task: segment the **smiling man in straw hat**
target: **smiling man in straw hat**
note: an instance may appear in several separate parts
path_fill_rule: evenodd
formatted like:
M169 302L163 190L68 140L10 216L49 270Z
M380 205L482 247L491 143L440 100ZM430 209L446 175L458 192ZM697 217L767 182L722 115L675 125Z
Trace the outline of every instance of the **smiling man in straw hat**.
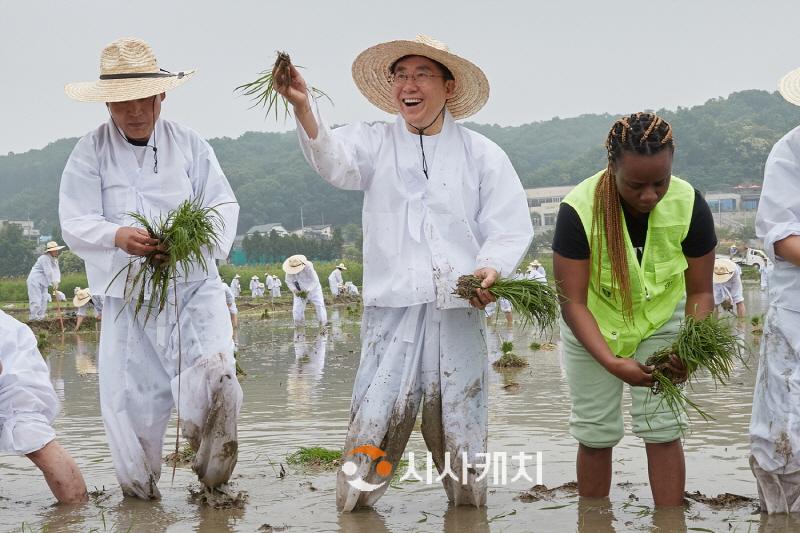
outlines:
M310 303L314 306L319 325L324 328L327 324L327 315L320 281L312 263L303 255L294 255L287 258L283 263L282 268L286 274L285 279L286 284L293 295L293 319L296 326L305 326L304 316L306 303Z
M362 445L376 445L387 453L386 462L398 465L421 404L423 435L440 472L449 467L456 475L442 480L449 499L456 504L485 505L486 481L475 466L487 448L487 356L484 315L452 295L459 275L475 273L488 288L500 274L511 275L534 235L523 188L506 154L492 141L454 122L477 113L489 97L489 83L479 67L451 52L443 43L421 36L413 40L390 41L366 49L353 62L352 73L357 87L372 104L396 117L393 123L355 124L329 131L310 104L305 81L292 66L290 80L278 80L277 90L293 104L302 151L310 164L325 180L342 189L363 190L364 257L362 354L354 388L346 452ZM377 472L373 461L359 454L350 463L358 466L338 473L337 505L345 511L373 504L387 489L386 471ZM485 290L470 303L481 309L493 299Z
M68 161L61 180L59 213L65 242L86 262L90 293L105 295L104 305L112 319L102 322L99 359L101 408L116 472L124 493L144 499L161 497L156 484L160 477L163 440L172 409L178 404L183 434L197 453L192 466L206 488L217 488L228 480L236 463L238 445L236 423L243 393L235 377L231 323L215 261L226 258L236 232L238 204L210 145L191 129L159 117L166 92L186 82L194 71L171 73L160 69L150 46L140 39L120 39L106 46L101 55L99 81L67 84L64 91L75 100L105 103L110 114L109 120L79 140ZM152 219L165 215L186 199L202 198L203 206L215 206L223 223L218 247L206 253L207 271L198 265L177 280L177 295L171 287L166 309L155 318L143 321L123 297L131 292L126 277L116 275L134 257L151 255L162 251L159 242L135 224L129 214L134 211ZM180 308L180 325L176 321L176 301ZM178 353L178 335L183 349Z
M769 308L766 315L750 424L751 469L756 477L762 512L773 513L800 512L800 432L797 427L800 416L800 404L797 400L800 389L800 127L795 127L774 145L765 165L763 186L756 218L756 234L764 243L764 250L774 266L769 279ZM800 68L787 74L779 83L779 92L789 102L800 107Z
M52 286L55 292L61 280L59 263L57 258L60 251L65 248L54 241L49 241L46 245L44 252L39 257L31 270L27 279L27 286L29 302L29 320L43 320L46 314L48 299L48 287Z

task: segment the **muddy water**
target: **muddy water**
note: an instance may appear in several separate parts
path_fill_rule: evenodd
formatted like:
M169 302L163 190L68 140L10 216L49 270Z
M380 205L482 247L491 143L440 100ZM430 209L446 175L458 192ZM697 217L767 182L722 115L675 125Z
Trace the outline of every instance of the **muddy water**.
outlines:
M171 484L171 468L165 466L160 484L163 500L153 503L123 498L116 484L99 413L96 365L97 338L94 333L68 334L46 350L53 382L64 404L56 425L59 440L79 462L90 489L97 491L88 505L66 508L51 506L52 498L39 472L24 458L0 456L0 530L51 531L267 531L266 524L276 531L586 531L798 531L800 523L783 517L768 520L765 515L753 514L752 502L720 510L696 502L685 510L653 511L642 443L628 435L615 450L611 502L580 502L569 486L539 495L542 499L516 499L536 482L536 466L525 468L532 480L509 481L520 470L512 455L541 452L542 482L551 488L573 481L576 445L568 433L569 396L556 349L532 351L528 345L536 339L529 331L507 330L500 322L489 324L489 340L493 358L497 358L501 340L514 340L515 352L531 361L527 369L500 372L490 369L490 450L508 454L507 485L491 483L487 509L450 508L440 485L415 482L395 483L372 511L338 515L335 509L335 473L307 472L286 465L285 455L302 446L340 447L344 441L352 383L359 360L358 317L342 308L331 311L333 326L328 336L320 336L316 327L295 333L287 314L265 321L243 318L239 334L241 362L248 374L242 381L245 399L240 420L240 457L233 479L238 489L250 493L244 509L212 510L191 502L188 489L195 479L189 469L179 467ZM756 488L747 464L747 432L757 356L739 370L725 391L717 391L701 380L692 397L717 420L709 423L695 422L685 440L688 490L714 496L725 491L755 498ZM765 304L756 286L747 286L748 315L760 314ZM425 448L417 425L407 449L423 457ZM171 451L175 435L172 429L165 440L164 455ZM287 474L280 477L282 462Z

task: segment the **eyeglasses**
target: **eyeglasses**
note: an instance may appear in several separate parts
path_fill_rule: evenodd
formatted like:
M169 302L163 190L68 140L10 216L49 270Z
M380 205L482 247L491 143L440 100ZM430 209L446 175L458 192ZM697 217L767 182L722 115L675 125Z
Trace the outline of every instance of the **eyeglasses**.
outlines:
M395 86L404 86L410 79L417 85L423 86L431 83L433 78L441 78L444 76L423 72L422 72L411 75L403 73L395 74L390 74L388 78L389 83Z

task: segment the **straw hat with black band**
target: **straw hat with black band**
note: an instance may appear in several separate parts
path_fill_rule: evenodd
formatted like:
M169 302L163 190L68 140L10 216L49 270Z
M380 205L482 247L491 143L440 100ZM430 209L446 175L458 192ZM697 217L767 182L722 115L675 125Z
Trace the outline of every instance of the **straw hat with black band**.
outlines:
M89 289L87 288L85 289L81 289L77 291L73 299L73 305L76 307L81 307L87 304L91 300L92 296Z
M302 271L305 267L308 260L304 255L297 254L289 257L283 262L282 268L286 274L297 274Z
M133 38L124 38L112 42L103 49L100 60L100 77L95 81L68 83L64 89L68 97L83 102L119 102L140 99L160 94L178 87L186 82L194 74L195 70L186 70L173 73L160 68L151 47L144 40Z
M466 118L478 112L488 100L489 92L489 82L481 69L469 61L452 53L444 43L423 35L419 35L413 40L399 40L382 43L368 48L359 54L352 65L352 76L357 87L370 102L379 108L391 114L397 114L399 110L392 94L392 86L390 82L391 69L398 60L407 56L422 56L442 64L451 72L455 81L454 95L447 101L447 108L455 119Z

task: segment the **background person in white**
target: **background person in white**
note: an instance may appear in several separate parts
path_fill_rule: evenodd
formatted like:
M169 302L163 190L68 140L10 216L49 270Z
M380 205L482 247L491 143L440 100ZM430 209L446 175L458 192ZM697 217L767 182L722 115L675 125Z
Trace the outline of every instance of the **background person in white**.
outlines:
M735 307L735 313L738 318L745 318L746 314L746 310L744 301L740 267L731 260L724 258L717 258L715 261L713 279L714 301L715 311L719 305L726 311L731 310Z
M293 295L293 319L296 326L301 326L305 324L305 311L306 303L311 303L314 307L319 324L323 327L327 325L327 314L320 282L312 262L302 255L292 255L283 262L283 269L286 274L285 279L286 284ZM299 296L302 292L306 293L305 298Z
M29 302L29 320L41 320L45 318L48 300L48 287L51 286L56 290L61 280L60 270L57 258L59 251L65 247L60 246L54 241L49 241L46 246L44 253L38 257L27 278L27 287Z
M196 452L192 467L205 487L214 489L228 480L236 463L238 444L236 422L243 394L235 376L231 320L215 261L226 258L236 232L238 204L209 144L191 129L159 117L165 93L188 80L193 71L172 74L161 71L148 44L138 39L119 39L102 50L100 81L66 85L66 94L80 101L105 102L112 118L79 140L68 160L61 180L59 212L64 239L86 263L90 293L105 293L104 306L110 319L102 322L99 355L99 377L101 409L117 477L125 494L151 500L161 496L156 485L161 473L163 439L171 412L179 398L182 433ZM161 252L158 241L134 224L127 213L136 211L150 218L161 217L185 200L201 197L205 206L215 206L224 224L217 248L206 253L207 272L198 266L179 276L176 295L171 285L166 309L145 323L125 300L127 276L115 276L134 257ZM216 412L212 427L206 427L210 410ZM180 324L176 323L176 304L180 306ZM178 333L183 350L178 352Z
M293 104L302 151L311 166L329 183L344 189L364 191L363 217L364 249L362 352L354 387L345 451L368 444L382 447L390 463L397 466L422 403L422 432L440 471L446 452L450 452L452 470L461 478L463 455L473 465L487 449L487 354L483 314L452 295L458 275L475 273L488 288L500 274L513 274L515 266L526 251L533 234L525 193L507 155L490 140L455 123L479 110L488 98L488 80L476 65L449 52L443 43L421 36L413 41L394 41L370 47L356 58L352 70L356 85L372 104L397 116L393 123L357 123L330 131L312 109L304 79L293 67L288 81L279 79L276 87ZM338 473L337 506L345 511L372 505L388 487L367 458L355 456L356 471ZM455 504L483 506L486 500L486 480L473 471L464 479L443 479L448 499ZM381 487L364 493L350 483L356 477ZM485 290L470 303L480 309L493 299Z
M344 281L342 275L342 271L347 269L344 264L340 264L335 267L329 276L328 279L330 290L333 296L335 297L339 296L340 290L344 285Z

